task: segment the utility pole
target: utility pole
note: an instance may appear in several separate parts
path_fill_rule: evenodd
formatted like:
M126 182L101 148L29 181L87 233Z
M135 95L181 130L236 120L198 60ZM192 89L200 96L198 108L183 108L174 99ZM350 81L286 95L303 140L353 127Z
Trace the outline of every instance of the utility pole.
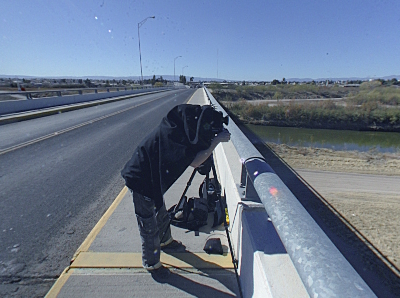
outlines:
M141 85L143 85L143 81L142 64L141 54L140 37L140 30L139 30L142 25L148 20L146 19L153 18L154 20L155 16L150 16L152 17L148 17L143 20L142 21L138 23L138 34L139 48L140 60L141 76Z
M180 58L181 57L183 56L178 56L174 58L174 85L175 83L175 63L176 59Z

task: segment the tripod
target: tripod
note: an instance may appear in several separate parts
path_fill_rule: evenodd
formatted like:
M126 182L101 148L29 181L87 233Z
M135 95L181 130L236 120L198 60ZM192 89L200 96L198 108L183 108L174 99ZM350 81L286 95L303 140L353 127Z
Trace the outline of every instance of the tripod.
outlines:
M221 195L221 188L217 178L217 175L213 158L213 155L210 156L203 164L198 167L194 169L189 179L181 197L178 203L173 208L170 213L170 218L169 225L171 225L178 211L183 211L186 200L186 194L195 176L196 172L206 176L205 181L199 192L201 197L206 198L208 207L210 203L209 196L210 181L209 174L212 169L213 176L215 183L215 188L214 190L216 195L214 203L215 212L219 211L223 221L219 220L216 225L214 222L214 226L219 225L223 223L227 238L232 261L233 264L239 291L240 297L243 297L242 290L238 274L238 262L234 255L228 227L227 218L227 207L225 199ZM219 200L219 204L215 204L218 200ZM163 240L165 232L161 238Z

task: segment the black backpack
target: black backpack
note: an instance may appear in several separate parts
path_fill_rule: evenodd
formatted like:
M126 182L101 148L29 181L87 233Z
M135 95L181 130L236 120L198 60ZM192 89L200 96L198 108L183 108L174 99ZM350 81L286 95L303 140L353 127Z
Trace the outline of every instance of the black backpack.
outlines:
M186 196L181 200L180 199L180 204L172 206L168 211L170 218L172 224L178 227L183 228L190 230L197 230L201 227L207 224L208 214L208 210L207 199L201 198L197 198L193 197L188 199Z

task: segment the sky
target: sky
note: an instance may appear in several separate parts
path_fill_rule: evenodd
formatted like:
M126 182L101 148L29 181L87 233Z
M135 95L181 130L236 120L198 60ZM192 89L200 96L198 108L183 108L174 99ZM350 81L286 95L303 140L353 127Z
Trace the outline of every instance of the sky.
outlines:
M0 75L19 75L48 77L61 76L104 76L117 77L140 76L140 65L138 23L152 16L139 28L143 76L174 75L174 65L176 75L232 80L263 81L286 78L305 78L380 77L400 74L400 0L394 0L175 0L22 0L0 0Z

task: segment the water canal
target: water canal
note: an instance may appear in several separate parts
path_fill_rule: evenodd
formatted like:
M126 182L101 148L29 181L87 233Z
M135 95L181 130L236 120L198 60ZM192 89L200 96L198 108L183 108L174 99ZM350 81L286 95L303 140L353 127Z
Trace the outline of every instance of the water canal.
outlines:
M382 153L395 153L400 154L400 133L394 132L380 132L340 130L316 129L297 128L254 125L245 125L261 138L264 142L268 142L280 144L284 144L295 147L326 148L336 150L354 150L364 152L375 150Z

